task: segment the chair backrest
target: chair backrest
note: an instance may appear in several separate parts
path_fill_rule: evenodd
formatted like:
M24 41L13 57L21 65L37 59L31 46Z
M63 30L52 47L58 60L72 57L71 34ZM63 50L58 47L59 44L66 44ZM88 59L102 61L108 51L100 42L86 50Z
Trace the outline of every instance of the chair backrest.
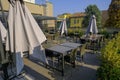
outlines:
M87 43L83 44L80 50L80 55L84 55L85 54L85 50Z
M71 61L74 61L76 59L77 49L78 48L74 49L73 49L70 54Z
M64 57L65 61L71 63L75 61L76 57L76 55L77 49L73 49L69 54Z
M60 34L61 33L57 32L55 34L55 40L59 40Z

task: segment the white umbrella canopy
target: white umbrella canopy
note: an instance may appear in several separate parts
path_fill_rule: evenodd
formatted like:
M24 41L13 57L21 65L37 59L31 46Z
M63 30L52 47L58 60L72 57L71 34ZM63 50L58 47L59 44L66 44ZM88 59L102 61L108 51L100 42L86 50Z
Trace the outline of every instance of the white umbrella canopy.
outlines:
M11 0L10 9L9 8L8 23L9 29L7 37L6 46L6 51L12 51L10 52L15 53L15 57L16 69L16 74L18 75L22 69L24 65L23 62L22 58L24 50L25 51L29 51L30 53L33 57L37 57L38 59L38 55L41 56L42 56L42 58L40 57L39 59L44 62L47 63L46 56L45 58L45 53L43 53L43 49L41 44L46 40L46 38L44 34L38 25L37 22L36 22L28 9L25 4L22 3L18 0ZM39 47L40 51L36 53L38 53L36 56L35 49L36 48L38 48Z
M63 34L67 35L67 30L66 19L65 20L66 16L65 16L61 23L59 29L61 37Z
M2 38L2 42L5 42L5 38L6 38L7 31L1 22L0 20L0 30Z
M91 33L93 34L97 34L98 32L98 31L96 23L96 19L95 15L92 15L90 19L89 24L87 29L86 34L87 35Z

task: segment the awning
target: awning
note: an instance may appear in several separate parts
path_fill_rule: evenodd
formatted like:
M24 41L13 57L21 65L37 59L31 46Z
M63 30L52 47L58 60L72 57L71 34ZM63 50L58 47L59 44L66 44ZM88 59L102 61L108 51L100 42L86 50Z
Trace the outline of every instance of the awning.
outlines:
M37 15L33 14L34 18L41 20L56 20L57 18L56 17L46 16Z

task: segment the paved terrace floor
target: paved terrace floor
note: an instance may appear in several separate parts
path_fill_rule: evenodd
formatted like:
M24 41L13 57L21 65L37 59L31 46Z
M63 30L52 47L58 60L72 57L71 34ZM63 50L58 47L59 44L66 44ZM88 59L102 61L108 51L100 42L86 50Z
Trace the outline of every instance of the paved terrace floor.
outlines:
M100 64L99 55L101 54L99 53L92 54L91 51L89 54L89 51L87 51L84 57L84 63L80 63L82 62L78 60L76 63L77 67L76 65L76 68L73 68L69 66L71 65L67 66L66 64L65 69L66 67L65 71L65 75L66 76L62 77L60 72L57 71L50 68L45 68L45 66L42 66L42 64L40 62L32 60L25 58L24 59L25 66L25 70L27 73L27 75L29 75L33 77L33 80L97 80L96 73L97 70Z
M16 78L13 80L97 80L96 74L96 70L97 70L100 64L99 55L101 54L99 53L92 54L91 52L87 51L84 57L84 63L82 63L82 62L78 60L76 63L77 67L76 65L76 68L72 68L70 65L66 65L65 68L65 75L66 76L62 77L60 72L57 71L50 68L45 68L45 66L38 61L25 58L23 59L24 61L25 66L24 69L26 72L26 74L24 76L27 78L19 78L21 79ZM0 80L4 80L1 77L0 75Z
M43 66L43 64L38 61L31 59L24 58L24 60L23 58L24 62L25 66L24 69L26 72L25 78L26 76L26 78L19 79L17 78L13 80L97 80L96 73L97 70L100 65L100 62L99 57L100 53L94 53L96 54L91 53L94 51L89 51L87 50L86 54L84 56L84 63L83 63L79 60L77 60L76 64L76 68L72 68L70 65L66 65L65 68L65 75L66 76L62 77L60 72L57 71L50 68L45 68L47 67ZM48 44L51 43L51 41L47 43L47 45L49 47L51 46L49 45ZM1 76L0 75L0 80L2 80ZM58 42L55 43L58 44Z

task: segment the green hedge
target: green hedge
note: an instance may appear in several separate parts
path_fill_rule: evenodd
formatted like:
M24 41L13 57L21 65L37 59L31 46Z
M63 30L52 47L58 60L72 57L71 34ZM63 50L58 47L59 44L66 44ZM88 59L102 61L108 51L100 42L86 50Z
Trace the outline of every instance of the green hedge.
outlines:
M78 33L79 38L80 37L85 33L79 28L69 28L68 31L68 36L72 36L70 37L75 36L75 33Z
M98 80L120 80L120 32L117 36L116 34L116 37L110 41L108 43L102 50L101 53L101 60L102 62L100 68L99 67L97 74L98 72L97 76L98 74Z

